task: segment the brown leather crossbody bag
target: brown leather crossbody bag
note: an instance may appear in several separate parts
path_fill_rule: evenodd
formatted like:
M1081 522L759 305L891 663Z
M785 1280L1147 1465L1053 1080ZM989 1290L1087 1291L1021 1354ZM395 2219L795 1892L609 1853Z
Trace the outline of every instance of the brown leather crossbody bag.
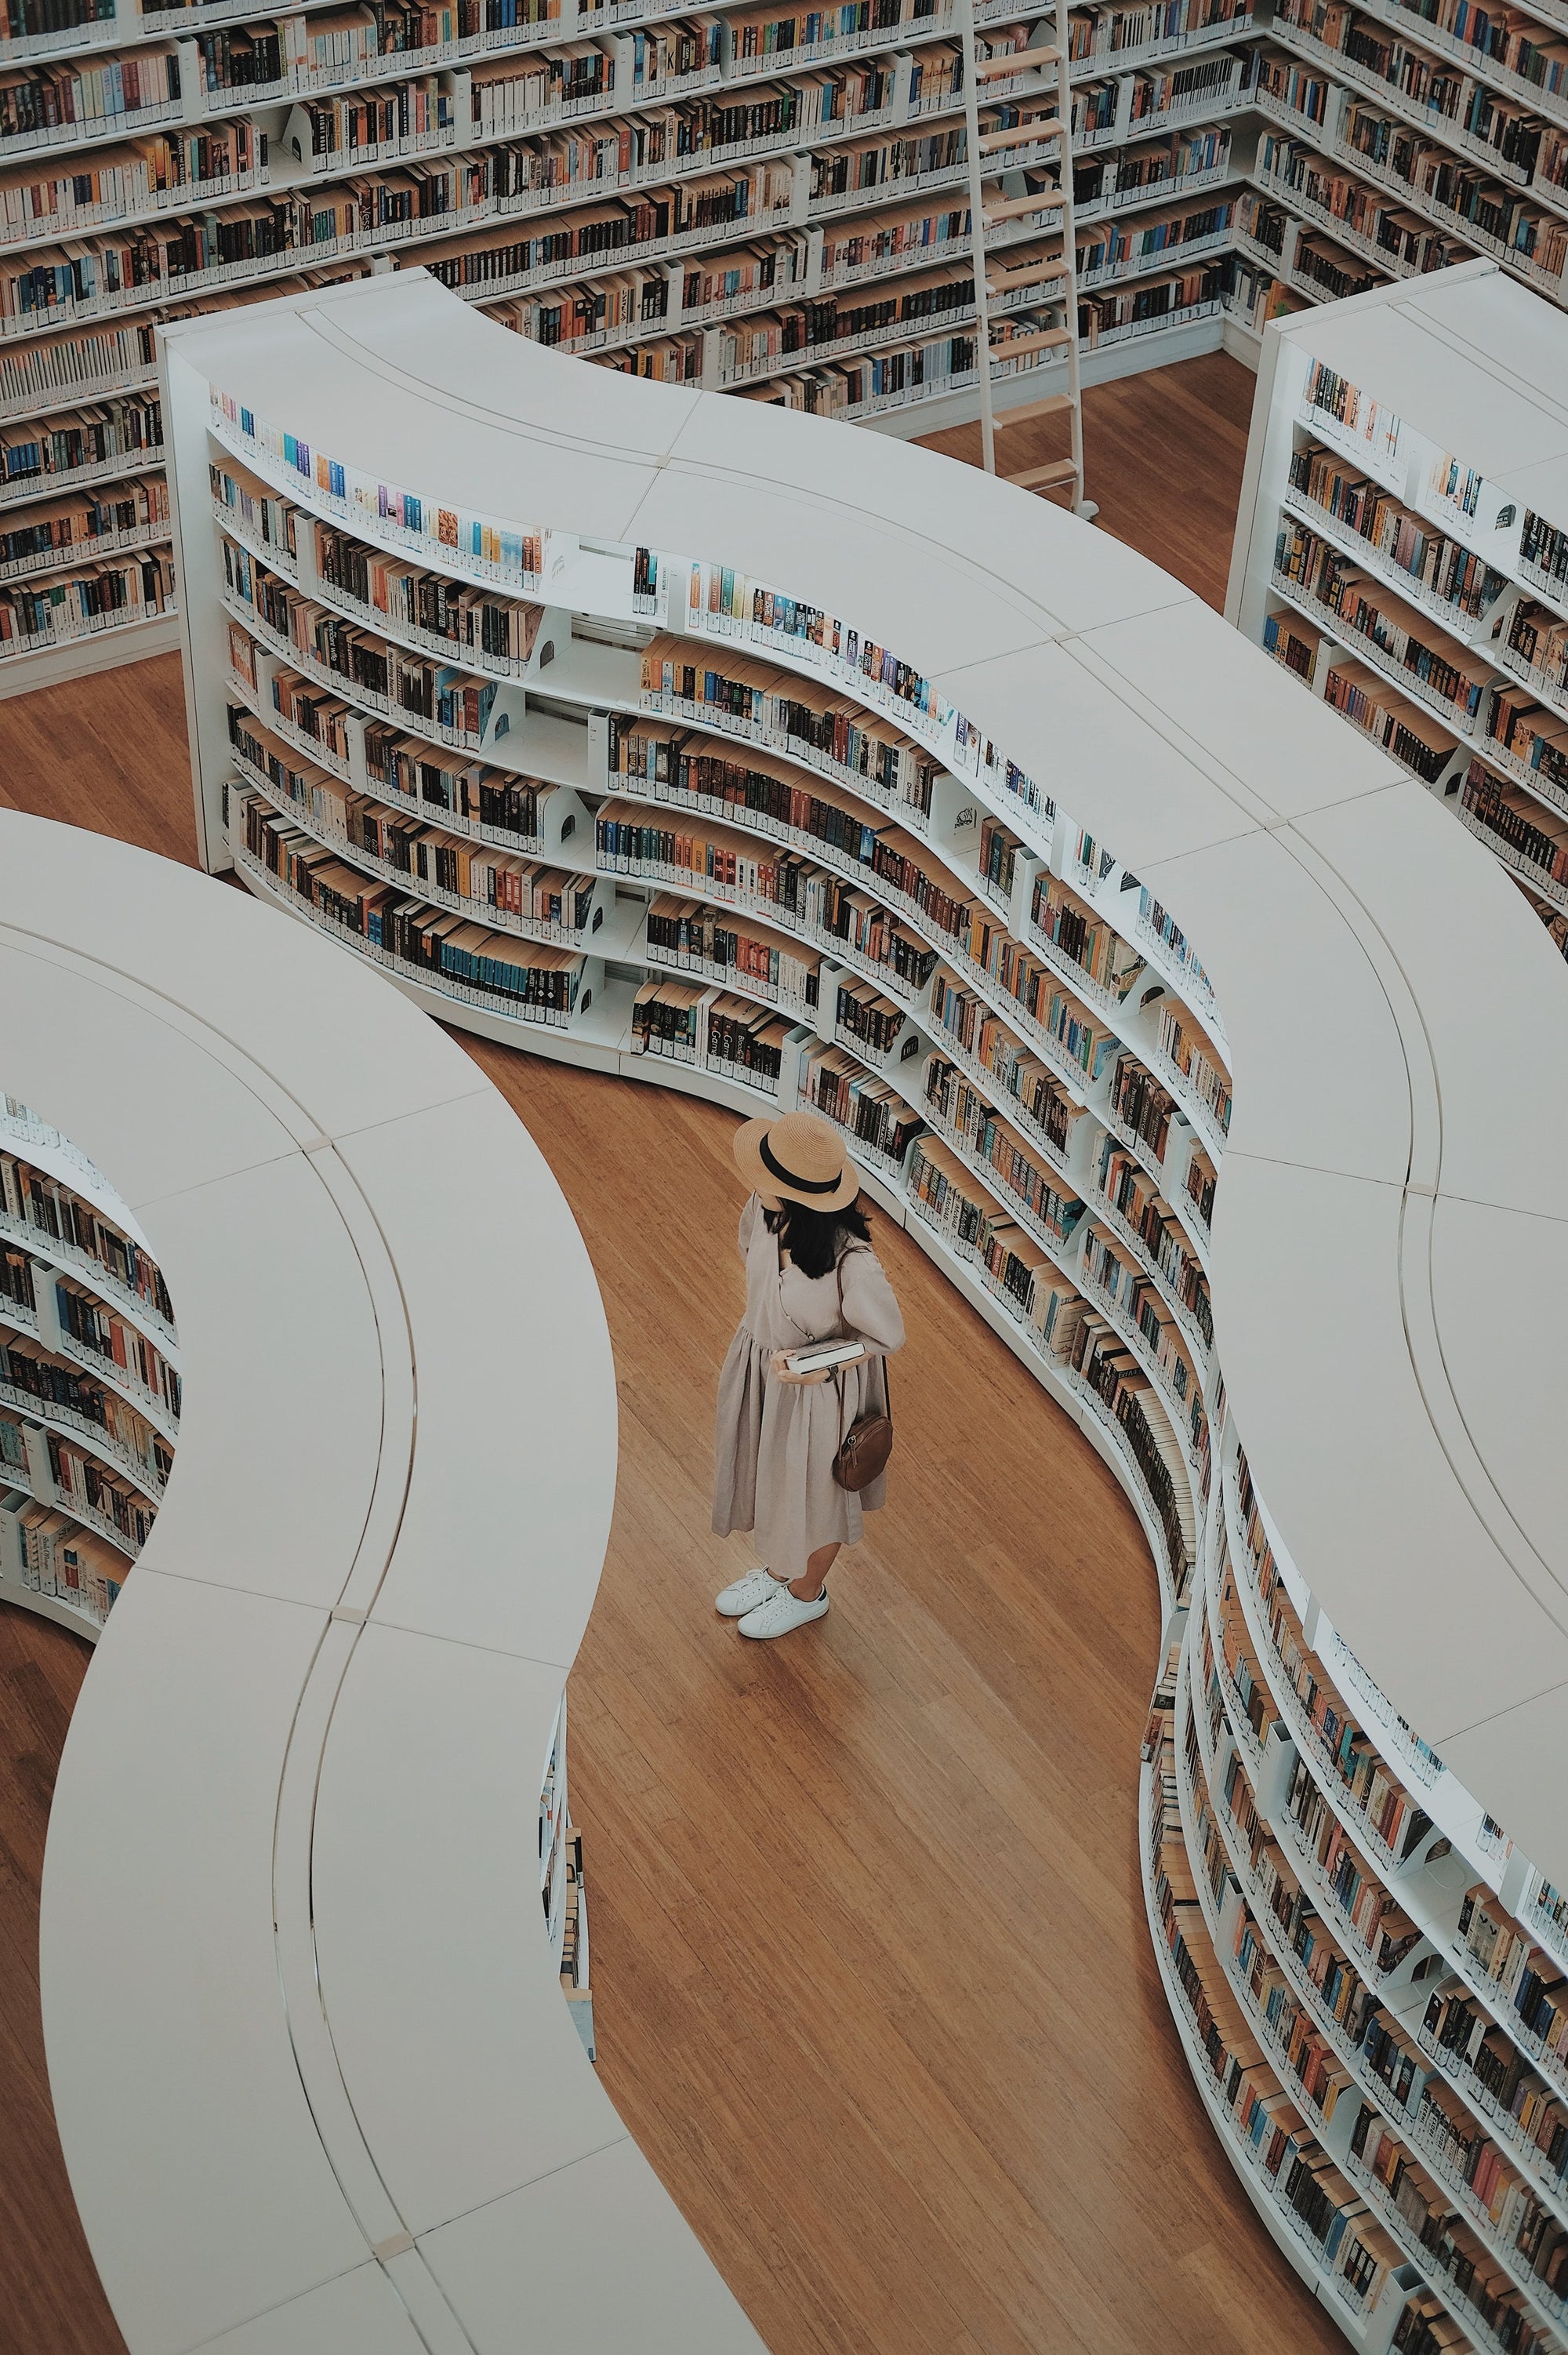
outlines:
M841 1436L832 1468L835 1483L847 1491L858 1492L872 1485L885 1470L893 1450L894 1430L891 1413L891 1394L885 1358L884 1364L887 1411L860 1415L847 1432L843 1430L844 1391L842 1373L836 1376L840 1401ZM845 1325L842 1258L837 1267L839 1321L841 1327Z

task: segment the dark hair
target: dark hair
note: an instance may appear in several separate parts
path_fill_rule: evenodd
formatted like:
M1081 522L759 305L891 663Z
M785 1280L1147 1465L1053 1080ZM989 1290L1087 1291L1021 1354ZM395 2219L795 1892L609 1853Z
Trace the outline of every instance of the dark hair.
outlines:
M783 1200L778 1209L765 1212L768 1228L778 1235L781 1250L788 1250L793 1262L808 1277L818 1278L832 1273L843 1246L844 1235L869 1243L871 1228L857 1199L855 1202L837 1210L821 1211L790 1200Z

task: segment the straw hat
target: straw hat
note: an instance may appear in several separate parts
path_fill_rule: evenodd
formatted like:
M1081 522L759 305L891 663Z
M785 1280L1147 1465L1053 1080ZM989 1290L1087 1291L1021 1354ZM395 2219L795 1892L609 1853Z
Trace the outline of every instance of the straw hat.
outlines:
M808 1112L797 1112L777 1118L758 1117L743 1124L734 1136L735 1157L743 1176L758 1194L825 1211L842 1210L854 1202L861 1186L840 1134L828 1121Z

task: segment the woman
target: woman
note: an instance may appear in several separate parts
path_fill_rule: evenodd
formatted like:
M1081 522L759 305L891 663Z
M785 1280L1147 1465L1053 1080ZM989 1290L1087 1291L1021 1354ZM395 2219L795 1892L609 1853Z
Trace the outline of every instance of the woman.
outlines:
M832 1470L842 1438L862 1414L886 1412L885 1355L904 1344L904 1323L857 1202L859 1185L838 1131L818 1116L804 1112L745 1123L735 1138L736 1161L754 1189L740 1217L738 1242L747 1274L747 1309L720 1373L713 1529L718 1534L755 1530L765 1563L722 1591L715 1606L750 1638L773 1638L825 1614L825 1577L842 1545L859 1541L863 1512L884 1504L885 1475L857 1494L838 1486ZM791 1373L785 1359L817 1342L859 1340L868 1354L838 1372Z

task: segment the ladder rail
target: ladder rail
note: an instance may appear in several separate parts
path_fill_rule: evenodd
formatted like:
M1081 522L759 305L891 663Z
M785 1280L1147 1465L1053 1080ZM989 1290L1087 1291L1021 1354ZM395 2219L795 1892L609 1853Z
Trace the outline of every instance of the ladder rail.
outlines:
M986 263L986 238L983 207L983 171L979 124L979 96L973 0L957 0L961 46L970 221L970 243L974 286L976 368L980 397L981 461L983 471L995 474L995 427L990 352L990 309Z
M1061 213L1060 227L1066 270L1067 323L1073 331L1066 348L1070 411L1071 453L1075 471L1073 507L1082 513L1086 504L1077 304L1075 205L1072 141L1072 99L1070 77L1070 0L1055 0L1058 107L1063 125L1059 143Z
M997 474L994 362L991 338L992 293L1005 294L1008 273L1003 267L993 282L988 262L989 230L1034 210L1053 213L1061 243L1061 262L1039 271L1037 282L1055 288L1044 300L1061 311L1065 331L1037 331L1012 339L1017 358L1038 350L1060 350L1065 361L1066 393L1021 406L1016 421L1004 414L1001 426L1033 416L1067 411L1071 457L1007 477L1026 488L1070 488L1074 511L1089 517L1097 511L1086 498L1078 329L1070 67L1070 0L1054 0L1054 42L980 62L977 55L974 0L957 0L956 12L961 46L982 470ZM1054 69L1054 135L1059 186L1054 196L1001 199L987 213L985 184L1002 176L984 165L987 153L1022 144L1028 126L982 136L980 128L980 85L1050 64ZM1013 272L1013 280L1028 282L1022 272Z

